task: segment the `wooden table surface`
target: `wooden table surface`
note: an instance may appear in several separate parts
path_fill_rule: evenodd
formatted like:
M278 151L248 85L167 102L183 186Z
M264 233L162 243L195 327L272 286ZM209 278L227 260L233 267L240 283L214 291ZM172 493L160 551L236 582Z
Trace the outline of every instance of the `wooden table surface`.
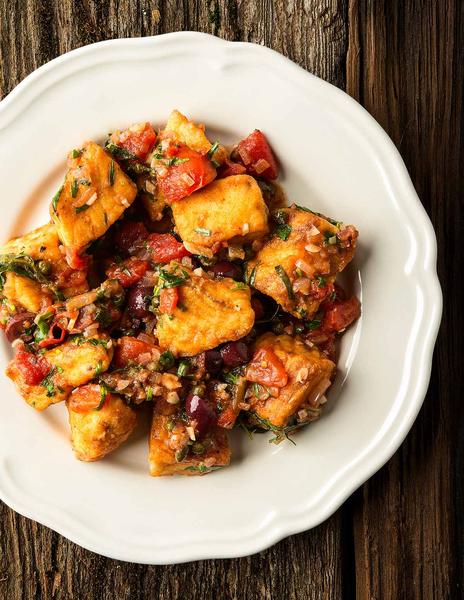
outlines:
M274 48L310 71L341 88L360 101L387 131L401 152L418 193L436 229L439 249L438 268L445 295L445 307L428 395L414 427L395 456L327 521L313 530L296 535L255 556L232 560L215 560L168 567L134 565L103 558L77 546L48 529L22 517L0 503L0 599L109 600L151 598L163 600L218 599L343 599L347 598L439 600L464 597L464 485L464 423L462 369L462 295L463 252L459 250L462 239L463 153L463 93L464 3L459 0L156 0L59 0L0 0L0 93L2 97L39 65L75 47L110 38L151 35L178 30L202 30L230 40L252 41ZM24 161L34 160L34 149L25 148Z

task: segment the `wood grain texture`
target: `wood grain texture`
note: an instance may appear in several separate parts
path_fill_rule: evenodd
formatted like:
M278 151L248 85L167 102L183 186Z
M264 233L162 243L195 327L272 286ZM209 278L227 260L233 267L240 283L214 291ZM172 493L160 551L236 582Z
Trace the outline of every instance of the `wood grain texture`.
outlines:
M431 384L425 405L409 437L389 463L329 520L312 531L294 536L255 556L233 560L219 560L164 567L135 565L110 560L82 549L48 529L22 517L0 503L0 600L98 600L130 598L274 600L289 599L394 598L441 599L462 597L464 580L462 553L464 548L463 489L464 423L462 378L458 378L462 348L459 333L462 328L462 257L457 238L462 231L462 185L463 143L462 76L464 19L461 0L168 0L164 1L134 0L0 0L0 93L2 97L34 69L63 52L103 39L149 35L179 30L205 31L227 39L258 42L278 50L310 71L345 89L363 104L387 130L402 153L419 194L438 232L440 277L446 293L444 318L436 353Z

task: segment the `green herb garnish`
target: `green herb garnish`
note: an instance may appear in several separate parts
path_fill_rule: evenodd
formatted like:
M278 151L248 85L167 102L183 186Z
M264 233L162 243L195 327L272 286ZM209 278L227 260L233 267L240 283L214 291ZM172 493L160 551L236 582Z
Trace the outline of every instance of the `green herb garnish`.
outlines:
M196 472L205 473L221 469L223 467L221 466L214 466L208 467L203 464L201 464L197 466L192 465L185 468L184 470Z
M168 370L174 366L175 360L173 355L171 351L165 351L160 355L159 360L159 366L164 369Z
M71 156L73 159L77 158L82 154L82 150L78 149L73 149L71 152Z
M146 399L147 401L151 401L153 398L153 389L152 387L148 387L146 390Z
M282 225L279 225L276 229L274 233L281 239L285 242L287 240L292 231L292 227L286 224Z
M100 375L102 373L103 369L103 364L101 360L99 361L98 361L97 365L96 365L94 377L96 377Z
M137 157L132 153L111 141L112 140L107 140L105 147L107 151L111 153L115 157L124 160L137 160Z
M115 161L112 159L110 163L108 177L109 185L112 186L114 185L115 177Z
M240 290L247 289L248 285L243 282L236 282L236 283L233 289L234 291L236 290Z
M259 264L255 265L251 272L249 276L247 277L245 282L250 286L253 286L255 282L258 265Z
M327 281L325 277L321 276L317 276L316 278L318 285L319 288L325 288L327 284Z
M75 213L78 214L87 210L87 209L91 207L87 204L84 204L78 207L75 207Z
M173 166L174 166L188 162L191 159L187 158L173 157L166 160L166 164L168 167Z
M289 299L292 300L295 298L291 282L284 268L280 265L279 265L275 267L276 274L277 273L278 274L286 288Z
M311 331L316 329L320 327L321 323L321 319L314 319L310 321L305 323L305 327L309 330Z
M57 211L57 207L63 188L63 186L61 186L53 197L52 200L52 206L55 212Z
M71 195L72 198L76 198L78 193L78 189L79 185L77 180L75 178L71 183L70 187Z
M184 377L188 375L190 368L190 364L188 360L186 359L182 359L179 363L177 371L177 376L180 377Z
M53 312L47 312L39 316L36 323L36 330L34 334L34 340L38 343L46 338L49 332L50 328L50 321L54 314Z
M207 157L211 160L218 149L219 147L219 142L217 141L215 141L213 145L212 145L210 149L207 153Z
M93 410L98 411L100 411L103 407L107 398L108 392L108 388L107 390L106 386L101 383L100 384L100 400L99 405Z

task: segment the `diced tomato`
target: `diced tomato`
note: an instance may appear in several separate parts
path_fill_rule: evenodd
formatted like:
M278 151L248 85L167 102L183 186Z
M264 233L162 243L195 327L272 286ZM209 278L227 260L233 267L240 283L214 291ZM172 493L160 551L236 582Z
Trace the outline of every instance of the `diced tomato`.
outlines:
M28 385L37 385L42 382L44 378L48 375L52 368L48 361L41 355L35 355L22 349L19 349L14 360L17 367L24 381Z
M133 257L131 257L118 264L114 263L106 270L106 274L109 279L117 279L123 287L129 287L137 283L143 276L147 270L149 265L147 261Z
M270 180L275 180L278 176L279 170L277 161L269 144L266 138L262 132L256 129L247 137L238 144L233 154L234 159L239 159L245 166L248 173L254 176Z
M227 159L225 163L219 169L218 174L218 178L223 178L234 175L238 175L246 173L246 167L239 163L231 161Z
M322 329L328 333L337 333L342 331L345 329L359 317L361 313L361 306L359 300L355 297L345 300L335 301L328 306L325 312L322 323Z
M156 141L156 134L151 124L147 122L135 125L121 132L116 143L141 160L145 160Z
M156 346L131 336L125 336L120 338L116 347L113 361L116 367L121 368L130 364L137 363L138 356L151 352Z
M167 263L173 260L177 260L190 254L181 242L179 242L173 235L169 234L151 233L148 238L148 245L153 251L153 261L156 263Z
M282 362L271 348L260 348L255 353L252 360L247 366L245 376L247 380L253 382L268 386L274 386L280 388L284 387L288 381L288 375Z
M175 308L176 308L179 298L179 292L177 287L173 287L171 288L165 288L161 290L160 294L160 298L159 311L164 314L173 314Z
M118 228L114 235L114 241L118 248L126 252L130 251L140 244L144 240L148 237L148 232L145 226L142 222L130 221L125 221Z
M163 195L164 199L169 203L180 200L188 196L197 190L205 186L215 179L216 175L216 170L208 158L191 149L187 146L182 144L172 144L164 154L174 163L170 166L162 165L157 169L157 178L158 186Z
M104 389L102 390L101 386L97 384L87 384L76 389L69 398L68 405L69 410L80 413L85 413L94 410L100 410L109 403L111 394Z
M66 335L66 329L62 327L57 323L52 323L49 330L47 338L39 342L39 348L45 348L59 344L63 342Z
M79 270L85 270L88 265L89 257L81 256L76 248L72 247L66 247L66 260L68 264L72 269Z

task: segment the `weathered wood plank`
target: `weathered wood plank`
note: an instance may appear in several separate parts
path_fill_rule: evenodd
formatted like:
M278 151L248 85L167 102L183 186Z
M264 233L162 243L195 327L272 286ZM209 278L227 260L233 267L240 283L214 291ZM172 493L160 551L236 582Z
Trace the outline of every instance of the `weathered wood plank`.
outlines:
M435 225L439 249L438 268L445 295L445 310L430 389L419 417L408 439L391 461L365 486L354 514L357 590L360 598L439 598L462 597L463 569L462 553L463 543L463 439L464 413L462 408L463 386L457 376L462 358L462 284L457 274L463 271L462 253L458 253L458 237L462 229L462 165L463 153L462 70L464 22L461 2L445 1L372 2L352 0L349 12L349 48L347 60L347 84L349 93L360 100L389 133L401 151L420 197Z
M343 553L342 535L350 529L347 510L340 511L326 523L310 532L295 536L256 556L226 561L204 561L187 565L159 567L126 564L100 557L82 549L44 527L38 525L0 505L0 598L23 600L52 598L58 600L102 600L118 598L157 598L173 600L177 598L273 600L282 598L303 600L338 599L342 597L342 583L351 588L351 559ZM176 0L161 1L109 0L105 2L86 0L0 0L0 96L4 96L32 70L59 54L92 42L119 37L149 35L178 30L195 30L213 33L230 40L252 41L273 47L313 72L340 86L345 86L344 62L347 44L346 3L342 0L285 1L249 0L230 1Z

